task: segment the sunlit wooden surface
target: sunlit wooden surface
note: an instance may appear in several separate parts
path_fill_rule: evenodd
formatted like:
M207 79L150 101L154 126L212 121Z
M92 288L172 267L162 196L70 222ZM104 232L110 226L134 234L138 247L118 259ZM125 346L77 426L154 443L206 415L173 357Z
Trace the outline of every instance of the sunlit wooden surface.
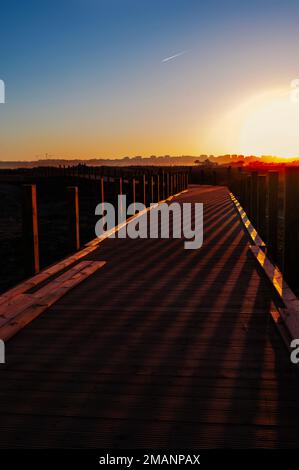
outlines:
M107 261L105 266L73 290L8 342L6 348L7 364L0 367L0 446L22 447L190 447L290 447L299 445L299 378L268 312L280 302L248 249L249 240L227 190L220 187L191 187L178 201L204 201L204 246L199 250L184 250L182 240L106 240L86 259Z

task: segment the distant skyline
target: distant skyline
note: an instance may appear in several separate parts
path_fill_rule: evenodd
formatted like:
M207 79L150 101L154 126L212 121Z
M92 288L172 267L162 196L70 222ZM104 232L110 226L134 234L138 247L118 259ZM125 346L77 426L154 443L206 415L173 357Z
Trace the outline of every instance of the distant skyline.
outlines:
M242 2L234 0L221 1L177 0L28 0L24 2L12 0L1 5L0 26L0 79L5 81L6 103L0 105L0 160L33 160L45 154L67 158L116 157L143 155L188 155L236 153L250 155L299 156L299 103L290 99L291 81L299 77L298 51L299 35L299 2L292 0L281 1L273 0Z

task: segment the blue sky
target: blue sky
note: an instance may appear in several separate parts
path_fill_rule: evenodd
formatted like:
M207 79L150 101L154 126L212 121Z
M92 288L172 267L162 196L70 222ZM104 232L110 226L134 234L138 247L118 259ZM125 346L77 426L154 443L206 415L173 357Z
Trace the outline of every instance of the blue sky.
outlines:
M0 159L32 159L43 153L64 157L115 156L143 154L192 154L234 151L234 138L227 145L220 134L211 140L213 129L219 134L219 122L228 113L251 96L265 91L287 86L291 80L299 75L299 66L297 58L299 1L261 1L241 2L237 1L153 0L28 0L24 2L11 0L1 3L0 28L0 78L6 82L6 104L0 106ZM167 63L161 60L181 52L185 53Z

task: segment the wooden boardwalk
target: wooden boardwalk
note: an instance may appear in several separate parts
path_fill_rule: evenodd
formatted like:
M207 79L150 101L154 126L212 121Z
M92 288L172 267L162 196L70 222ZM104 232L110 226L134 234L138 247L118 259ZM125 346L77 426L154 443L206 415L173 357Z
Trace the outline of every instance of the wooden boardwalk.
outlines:
M98 447L120 448L159 447L182 448L247 447L299 447L299 378L269 313L280 302L249 250L249 238L225 187L190 187L189 191L175 198L179 202L204 202L204 246L198 250L184 250L182 240L149 240L109 239L100 244L98 249L87 256L86 260L107 261L102 268L70 292L10 340L6 346L6 365L0 367L0 447Z

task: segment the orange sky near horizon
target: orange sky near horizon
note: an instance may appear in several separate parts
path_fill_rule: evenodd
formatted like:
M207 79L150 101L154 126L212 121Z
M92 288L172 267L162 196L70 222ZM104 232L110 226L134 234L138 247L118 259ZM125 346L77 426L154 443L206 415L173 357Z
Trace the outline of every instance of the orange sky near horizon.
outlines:
M283 3L268 0L245 2L229 0L219 14L220 3L215 0L207 2L171 0L92 2L86 8L86 2L78 1L60 0L58 9L55 0L38 3L27 0L17 16L15 8L8 2L1 12L0 44L3 49L0 76L6 84L6 103L0 105L0 160L36 160L48 155L54 158L120 158L125 156L225 154L272 155L284 158L299 156L299 102L291 99L291 82L299 76L297 56L299 4L295 1Z

